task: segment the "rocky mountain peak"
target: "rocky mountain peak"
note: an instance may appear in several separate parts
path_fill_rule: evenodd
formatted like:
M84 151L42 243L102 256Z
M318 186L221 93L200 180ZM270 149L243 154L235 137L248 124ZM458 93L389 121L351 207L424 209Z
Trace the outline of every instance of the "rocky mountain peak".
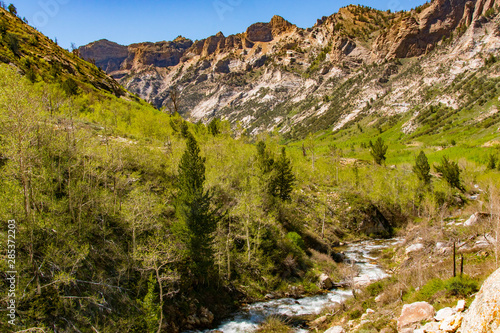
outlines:
M283 33L293 30L296 27L290 23L283 18L279 16L275 15L269 23L264 23L260 22L252 25L248 28L246 32L246 36L250 41L255 42L270 42L276 37Z
M252 133L271 130L278 125L284 133L299 125L306 130L309 123L321 128L340 128L385 95L390 96L391 78L400 75L402 58L421 63L442 49L454 54L453 59L484 53L482 45L488 45L488 50L499 50L500 16L496 6L500 0L435 0L410 11L393 13L364 6L348 6L327 17L323 17L311 28L301 29L279 16L275 16L267 23L254 23L243 33L225 37L222 33L194 42L179 36L172 42L149 43L125 47L106 41L100 41L84 47L101 53L98 64L127 88L159 107L165 106L171 87L176 86L181 90L184 103L180 113L195 120L208 120L212 117L224 117L235 123L239 121ZM390 113L396 103L405 112L408 102L395 102L386 97L388 104L380 108ZM357 87L349 98L349 87L341 82L360 81L367 79L362 89ZM444 61L449 55L441 53L432 63ZM413 78L417 83L424 74ZM297 110L290 117L288 110ZM81 53L86 59L91 53ZM124 47L128 53L124 60ZM345 120L343 115L351 112ZM467 65L458 64L459 69ZM339 95L331 96L337 90Z
M190 39L183 37L185 36L180 35L174 39L173 42L178 43L187 42L185 41L190 41Z

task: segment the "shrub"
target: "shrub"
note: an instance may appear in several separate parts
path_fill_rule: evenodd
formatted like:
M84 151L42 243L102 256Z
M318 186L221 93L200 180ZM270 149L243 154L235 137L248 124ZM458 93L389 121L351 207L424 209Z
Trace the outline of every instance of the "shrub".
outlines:
M19 47L19 41L18 36L14 34L8 33L6 36L6 40L8 48L16 55L18 55Z
M298 233L294 232L289 232L286 236L288 240L292 243L294 250L301 252L304 250L305 246L305 244L302 238Z
M349 312L349 318L350 320L354 320L360 318L362 315L363 314L361 310L359 309L355 309Z
M371 284L367 287L367 292L373 297L379 295L384 289L384 282L382 281L378 281Z
M474 293L478 291L478 282L466 275L458 276L450 279L445 282L445 288L448 294L454 296L467 297Z
M3 36L4 36L7 31L7 27L5 22L4 21L0 21L0 35Z
M71 78L65 80L61 85L62 88L68 96L72 96L77 94L78 92L78 86L76 82L76 81Z

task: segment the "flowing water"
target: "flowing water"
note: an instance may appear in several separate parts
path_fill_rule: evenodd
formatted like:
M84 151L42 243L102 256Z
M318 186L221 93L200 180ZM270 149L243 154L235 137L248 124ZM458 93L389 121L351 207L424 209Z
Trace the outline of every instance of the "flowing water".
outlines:
M352 290L346 289L337 289L321 295L298 299L286 298L255 303L246 306L240 309L229 318L221 323L216 329L204 331L205 333L212 332L235 333L252 332L256 330L260 324L269 316L292 317L302 315L315 314L319 314L325 306L332 305L335 303L340 303L352 296ZM401 240L395 239L390 240L373 240L360 242L348 245L342 249L346 256L346 260L359 268L359 275L354 278L354 283L363 284L372 282L386 277L389 275L375 263L377 252L396 244ZM296 328L296 332L300 333L309 331L300 328Z

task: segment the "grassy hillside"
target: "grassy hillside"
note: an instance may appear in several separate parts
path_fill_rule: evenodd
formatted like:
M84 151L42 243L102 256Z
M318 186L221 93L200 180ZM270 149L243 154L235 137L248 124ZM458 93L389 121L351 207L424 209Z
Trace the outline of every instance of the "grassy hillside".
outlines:
M0 201L0 220L16 220L17 326L12 327L2 315L0 323L3 332L35 328L56 332L136 332L171 331L212 325L240 303L261 299L271 291L275 296L316 294L319 274L326 272L339 282L349 273L346 265L334 263L334 247L342 242L371 237L389 237L395 234L414 236L416 231L441 225L446 217L464 218L476 211L496 212L500 170L486 168L489 160L497 155L497 81L488 75L499 66L492 60L487 71L456 79L454 86L460 86L466 105L456 110L433 103L407 114L385 117L363 114L343 130L312 133L306 140L294 141L276 132L256 137L235 134L226 121L190 124L178 116L161 112L128 94L94 66L65 51L14 16L0 9L2 29L1 57L7 64L0 65ZM430 185L424 187L412 170L416 155L423 149L431 164L440 164L443 156L459 164L461 189L450 187L434 168ZM8 300L8 248L3 244L1 267L1 301L5 307ZM373 164L369 146L381 136L388 146L384 165ZM403 280L405 297L416 298L417 280ZM1 223L0 238L8 239L8 223ZM207 255L200 259L193 250L198 245ZM435 234L435 238L452 239L456 234ZM436 276L429 274L417 282L422 285ZM397 257L395 253L387 253L387 262ZM380 221L388 228L372 229ZM410 120L417 125L405 132ZM438 86L430 95L441 93ZM491 264L493 255L484 260Z
M61 48L53 41L30 26L20 18L0 7L0 61L9 64L13 64L17 67L33 82L39 81L64 83L69 78L76 81L79 87L87 92L98 90L104 90L119 96L129 94L122 87L97 67L79 58L77 54L71 53Z

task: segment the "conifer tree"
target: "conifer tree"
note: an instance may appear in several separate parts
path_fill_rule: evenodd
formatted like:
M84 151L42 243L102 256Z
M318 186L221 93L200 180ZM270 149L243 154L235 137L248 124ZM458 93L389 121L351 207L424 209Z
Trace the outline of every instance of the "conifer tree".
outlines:
M490 154L488 159L488 163L487 168L489 170L494 170L496 168L497 164L497 158L494 154Z
M220 134L220 119L216 118L215 118L209 123L208 128L208 130L211 135L216 136Z
M424 152L420 150L420 154L417 156L415 165L413 167L413 171L417 176L420 181L427 185L430 184L431 179L430 170L430 166L428 162L428 160Z
M460 180L460 168L456 162L450 162L446 156L443 156L441 163L441 165L434 166L435 170L446 180L450 187L455 188L463 192L464 190Z
M283 201L287 201L291 199L291 193L296 179L292 171L291 161L290 161L285 152L285 148L282 148L281 154L275 162L273 166L273 172L270 179L269 184L269 193L274 197L278 198Z
M8 8L9 11L12 15L17 16L17 8L11 3L8 7Z
M263 174L267 174L272 171L272 168L274 163L274 159L266 148L266 144L262 141L257 142L257 154L259 166L260 169Z
M386 154L388 147L389 146L385 145L384 140L380 137L375 141L374 145L370 140L369 145L371 149L370 152L373 157L376 164L381 165L386 159Z
M153 275L151 274L148 281L148 291L144 298L145 299L139 302L142 306L143 311L145 315L144 319L146 323L148 333L154 333L159 331L158 326L159 319L162 305L155 302L156 300L155 285Z
M205 173L205 158L200 156L200 149L197 142L190 132L187 136L187 147L181 159L179 167L178 184L178 194L176 200L176 214L179 224L177 229L186 245L187 251L187 263L195 284L205 284L211 275L213 264L213 252L211 246L214 232L216 228L216 211L211 209L211 195L208 191L204 191Z

